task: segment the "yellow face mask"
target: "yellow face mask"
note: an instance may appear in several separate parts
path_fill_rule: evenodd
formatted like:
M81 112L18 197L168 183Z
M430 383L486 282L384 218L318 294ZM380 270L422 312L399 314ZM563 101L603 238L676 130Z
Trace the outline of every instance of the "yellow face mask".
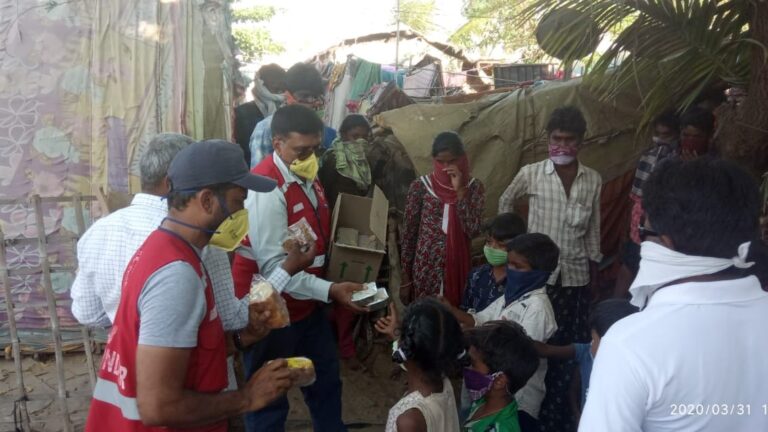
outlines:
M241 242L248 233L249 227L248 213L246 209L242 209L227 217L216 230L209 243L212 246L219 248L228 252L232 251L239 246Z
M296 160L291 163L289 169L295 174L311 182L315 179L319 170L319 166L318 159L314 153L303 160Z

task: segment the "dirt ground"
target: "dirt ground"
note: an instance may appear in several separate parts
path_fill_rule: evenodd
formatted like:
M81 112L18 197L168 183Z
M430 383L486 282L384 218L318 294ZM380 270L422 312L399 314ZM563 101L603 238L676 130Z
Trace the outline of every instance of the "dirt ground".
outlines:
M389 409L402 395L406 387L404 374L397 380L389 379L393 364L382 346L378 346L368 362L369 372L351 371L342 366L343 398L343 418L351 431L383 431ZM82 431L88 411L90 390L85 354L66 354L65 359L65 369L66 385L71 397L67 402L71 418L76 431ZM31 398L57 394L57 379L55 362L52 356L48 359L38 361L26 356L22 363L24 383ZM13 400L17 398L17 387L13 361L0 358L0 432L14 431L13 415L14 407ZM39 432L56 432L64 430L64 417L56 401L40 401L34 400L27 403L28 410L33 430ZM291 409L287 426L287 431L312 431L309 413L299 390L292 390L289 394Z

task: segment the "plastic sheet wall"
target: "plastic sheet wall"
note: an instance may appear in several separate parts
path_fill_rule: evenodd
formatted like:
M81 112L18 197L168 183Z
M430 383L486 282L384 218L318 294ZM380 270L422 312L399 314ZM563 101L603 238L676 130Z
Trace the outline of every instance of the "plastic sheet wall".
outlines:
M486 218L497 214L498 199L522 166L547 158L548 153L545 128L549 115L555 108L566 105L575 105L581 109L589 126L580 159L584 164L597 170L602 176L604 184L601 200L602 220L602 250L608 257L617 253L627 230L629 217L628 196L635 165L640 153L650 144L650 139L636 133L641 116L639 96L632 94L620 94L612 101L601 101L577 79L566 82L549 82L538 87L521 89L509 93L495 94L473 102L454 104L414 105L380 114L376 119L379 125L391 129L412 160L418 174L430 172L432 166L431 147L433 139L439 132L449 130L456 131L463 137L471 164L472 174L485 183L487 196Z

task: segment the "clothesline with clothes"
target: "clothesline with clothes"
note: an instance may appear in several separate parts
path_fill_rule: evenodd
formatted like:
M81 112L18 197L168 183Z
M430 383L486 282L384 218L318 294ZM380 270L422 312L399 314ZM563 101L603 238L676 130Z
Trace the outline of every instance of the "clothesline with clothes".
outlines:
M324 63L317 66L328 80L326 99L326 110L324 118L325 122L332 127L337 128L346 115L352 112L357 112L362 103L367 96L371 96L366 102L373 105L377 99L375 94L371 95L371 90L381 83L396 82L398 88L403 90L407 96L421 98L443 95L446 86L441 63L432 57L427 57L410 70L375 63L353 56L348 56L345 64Z

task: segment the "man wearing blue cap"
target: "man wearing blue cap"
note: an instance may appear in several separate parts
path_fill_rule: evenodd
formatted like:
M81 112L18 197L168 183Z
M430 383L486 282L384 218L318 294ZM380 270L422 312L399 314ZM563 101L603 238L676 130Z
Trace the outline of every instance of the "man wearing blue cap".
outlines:
M130 261L125 271L121 297L105 351L86 427L87 431L110 429L132 431L171 430L226 431L226 418L261 408L287 391L292 381L284 360L273 361L254 374L242 390L223 393L227 383L226 364L226 338L214 299L210 279L200 259L201 250L211 242L225 248L238 244L247 231L239 221L248 218L243 206L247 191L268 192L276 187L273 180L249 173L240 147L223 141L205 141L191 144L176 155L168 171L170 190L168 197L169 212L159 228L151 234Z

